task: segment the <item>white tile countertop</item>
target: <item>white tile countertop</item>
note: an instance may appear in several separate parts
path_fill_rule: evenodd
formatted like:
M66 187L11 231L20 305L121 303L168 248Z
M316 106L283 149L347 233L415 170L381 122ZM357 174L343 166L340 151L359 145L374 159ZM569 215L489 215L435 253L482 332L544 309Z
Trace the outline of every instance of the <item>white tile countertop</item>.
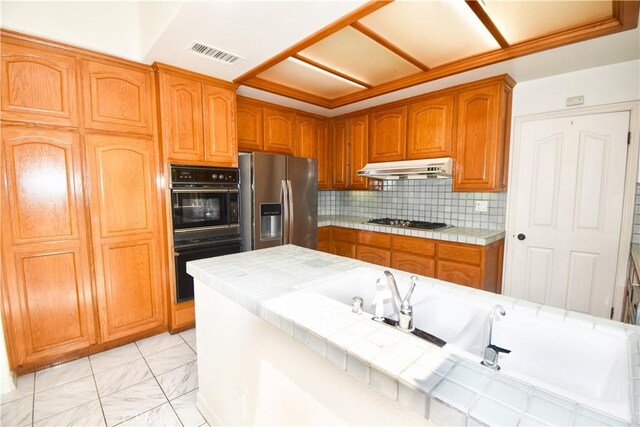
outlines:
M369 218L333 215L320 215L318 218L318 227L329 226L336 226L378 232L411 236L439 240L473 244L485 246L505 237L505 230L490 230L473 228L457 227L453 226L438 230L423 230L367 223Z
M416 337L372 320L370 315L353 315L349 306L311 291L314 287L340 277L359 267L378 268L368 263L303 248L289 245L268 249L189 262L186 269L196 280L213 289L321 355L340 368L378 391L439 425L637 425L640 418L640 327L553 308L423 277L419 277L421 286L432 286L457 298L463 298L503 305L506 309L580 325L585 328L625 335L629 338L632 379L632 422L610 416L541 388L488 369L443 347L438 347Z

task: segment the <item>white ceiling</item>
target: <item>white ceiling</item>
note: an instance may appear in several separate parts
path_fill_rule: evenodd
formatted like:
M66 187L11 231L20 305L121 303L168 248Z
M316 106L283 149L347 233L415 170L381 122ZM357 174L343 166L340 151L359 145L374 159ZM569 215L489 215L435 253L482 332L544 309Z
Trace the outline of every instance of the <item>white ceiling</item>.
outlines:
M81 1L4 1L0 3L0 21L4 27L147 63L159 61L227 80L232 80L360 6L366 2L362 0L191 1L125 1L121 2ZM327 116L333 116L493 75L508 73L517 81L526 81L577 70L633 60L640 58L640 32L636 29L535 54L485 67L331 110L247 87L241 87L237 93ZM186 51L186 47L193 39L247 58L233 65L222 64Z

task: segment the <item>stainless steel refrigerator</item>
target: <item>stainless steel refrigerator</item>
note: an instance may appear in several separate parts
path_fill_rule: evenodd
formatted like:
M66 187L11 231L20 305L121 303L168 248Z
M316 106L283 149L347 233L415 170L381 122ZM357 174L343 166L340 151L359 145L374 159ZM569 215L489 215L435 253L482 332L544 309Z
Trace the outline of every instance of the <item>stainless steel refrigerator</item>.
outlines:
M239 155L240 181L242 250L247 251L289 244L315 249L317 242L317 160L290 156L255 152Z

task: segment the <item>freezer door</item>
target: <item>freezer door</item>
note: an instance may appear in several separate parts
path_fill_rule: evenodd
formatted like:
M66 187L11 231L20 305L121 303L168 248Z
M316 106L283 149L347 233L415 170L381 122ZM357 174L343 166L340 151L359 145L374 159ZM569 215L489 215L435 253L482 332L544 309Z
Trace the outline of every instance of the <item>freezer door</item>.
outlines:
M289 214L291 222L290 227L290 243L299 246L316 249L317 239L317 160L313 159L287 156L287 177L290 188L291 210Z
M243 197L243 202L250 202L251 216L249 220L246 203L243 207L243 221L242 225L243 241L243 251L272 247L282 245L283 229L282 183L286 181L286 156L256 152L250 155L250 165L248 160L240 161L241 177L241 190ZM246 168L250 168L250 188L245 181L247 177ZM253 196L248 201L247 192Z

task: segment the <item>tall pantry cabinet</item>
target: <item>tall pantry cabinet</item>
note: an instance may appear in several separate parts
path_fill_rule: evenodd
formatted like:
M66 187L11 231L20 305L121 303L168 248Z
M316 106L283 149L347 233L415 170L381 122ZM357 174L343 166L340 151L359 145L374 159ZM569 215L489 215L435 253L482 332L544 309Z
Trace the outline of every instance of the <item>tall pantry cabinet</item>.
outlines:
M2 310L12 369L23 372L109 347L166 329L165 311L166 265L163 211L160 207L159 169L152 71L149 67L3 31L1 73L2 146L0 152L2 180Z

